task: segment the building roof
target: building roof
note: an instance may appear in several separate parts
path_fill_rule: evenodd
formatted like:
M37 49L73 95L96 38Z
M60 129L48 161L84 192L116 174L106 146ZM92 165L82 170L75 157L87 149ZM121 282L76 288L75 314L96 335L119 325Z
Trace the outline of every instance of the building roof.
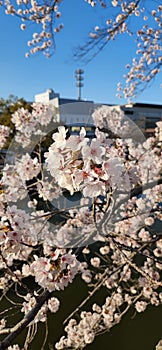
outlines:
M150 103L152 104L148 103L137 103L139 102L135 103L134 102L133 107L148 108L158 108L156 109L162 108L162 103L161 105L159 104L154 104Z
M84 102L88 102L93 103L93 101L83 100L74 99L66 98L59 98L59 105L70 103L75 103L80 102L78 103Z

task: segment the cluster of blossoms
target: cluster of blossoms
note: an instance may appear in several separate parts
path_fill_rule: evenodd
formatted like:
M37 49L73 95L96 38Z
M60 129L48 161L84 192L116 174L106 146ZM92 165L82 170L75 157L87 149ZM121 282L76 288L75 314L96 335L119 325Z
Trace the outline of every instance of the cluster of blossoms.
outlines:
M161 223L162 217L160 207L162 192L161 178L162 170L161 145L160 137L161 121L156 124L155 137L139 142L141 134L124 116L120 109L103 106L92 114L96 128L95 137L89 140L83 127L78 135L68 135L67 130L64 126L59 126L58 131L53 133L52 142L42 161L42 154L35 154L30 143L36 127L39 131L36 135L40 141L38 149L41 149L41 143L46 127L53 121L57 121L57 114L54 118L49 107L34 104L31 113L21 109L14 114L12 119L19 137L15 136L18 146L21 138L26 139L26 145L32 152L28 152L22 147L13 164L5 164L1 177L0 210L0 288L7 292L15 283L17 291L17 283L22 289L27 278L35 280L36 287L35 294L29 293L23 299L21 311L26 317L36 307L37 297L43 291L50 293L51 298L43 304L34 319L29 324L47 321L47 311L56 312L59 307L59 302L52 293L63 289L79 274L89 289L94 287L89 295L88 299L103 286L108 296L101 306L94 304L92 310L81 312L79 323L73 317L65 329L67 336L62 338L56 345L56 349L83 348L94 340L95 336L117 324L133 304L136 312L143 312L149 304L157 306L162 303L161 281L162 263L162 240L160 232L155 228ZM0 333L7 333L7 324L4 316L0 324ZM64 193L71 203L62 209ZM77 205L70 200L75 194L80 195ZM32 190L32 198L29 197Z
M45 322L47 318L47 311L50 310L50 312L55 313L59 310L60 302L56 297L53 297L49 299L47 303L46 303L42 306L34 320L34 323L43 322ZM22 305L22 307L21 312L25 314L25 315L29 313L28 312L32 310L34 305L36 304L36 297L31 295L29 292L24 298L25 300Z
M124 84L118 83L117 91L117 95L119 98L124 97L127 99L135 98L137 92L140 87L145 87L150 82L160 73L162 61L161 50L161 38L162 32L161 28L162 14L162 6L159 2L155 3L154 1L150 2L148 11L147 9L142 1L134 0L135 1L113 0L106 6L102 6L109 10L110 18L106 18L104 26L96 25L93 31L90 32L90 39L81 49L76 56L83 57L94 54L94 49L96 49L95 53L99 52L110 40L114 40L119 34L126 33L131 37L133 33L136 35L137 49L134 57L131 63L126 64L127 73L123 76L124 80ZM87 2L91 3L93 2L89 1Z
M9 346L8 349L9 350L20 350L20 348L18 344L14 344L13 346Z
M124 89L119 82L118 89L119 93L118 97L121 97L119 92L123 90L123 94L126 99L136 96L136 92L140 85L146 85L156 77L160 71L162 61L161 50L161 38L162 30L161 32L162 10L162 6L160 5L153 9L152 8L151 15L153 23L151 28L149 24L145 23L142 28L138 30L137 35L137 48L136 55L138 56L133 59L131 64L126 65L128 72L124 77L126 82ZM143 21L148 22L149 19L146 15ZM140 10L138 16L141 16Z
M119 313L119 309L123 302L123 296L119 293L113 293L113 297L107 297L105 302L101 308L98 304L93 304L92 308L92 312L88 312L84 311L80 314L81 321L77 324L76 319L71 319L68 324L65 328L67 335L66 339L64 335L57 344L56 342L56 349L64 349L68 348L79 349L81 346L84 347L88 344L93 343L96 333L100 334L106 327L108 331L115 324L119 323L121 316Z
M29 193L29 188L27 181L32 180L34 176L36 177L40 172L42 168L40 167L42 166L39 162L37 157L33 158L31 156L28 152L20 158L22 159L15 160L15 164L12 165L7 163L3 169L3 175L1 179L1 185L4 189L4 192L1 193L1 201L2 199L1 205L4 202L17 202L18 199L22 200L27 197L28 197ZM45 200L52 200L59 197L63 191L57 185L54 179L50 182L48 177L44 177L42 180L38 178L36 182L35 180L35 185L40 198L42 198Z
M59 9L60 4L62 0L55 0L53 5L50 1L40 4L35 0L27 1L29 0L17 0L15 4L8 0L9 1L1 1L0 6L4 6L6 15L14 15L19 17L22 22L20 26L21 30L25 30L27 26L28 21L36 23L38 26L38 32L34 32L32 38L28 43L29 48L30 46L30 51L26 53L26 57L37 52L42 52L47 56L45 57L50 57L50 48L54 49L53 37L54 33L58 33L62 28L63 30L63 25L60 21L61 13ZM58 25L52 26L52 33L51 30L51 23L53 22L53 18L58 21Z
M6 211L4 212L0 222L0 241L1 253L7 265L10 266L13 264L14 259L17 259L26 261L34 246L37 244L37 239L36 230L34 226L31 222L30 215L23 210L18 208L14 205L9 207L8 207Z
M93 243L94 241L99 239L100 235L96 231L96 226L94 221L93 214L92 210L90 210L91 206L91 202L86 198L82 198L80 201L80 208L71 209L69 210L70 218L67 218L66 223L59 228L54 228L53 233L53 242L56 246L65 247L81 246L87 244ZM98 224L103 216L101 212L96 212L96 221Z
M55 50L55 35L61 31L64 27L64 25L61 21L62 14L60 10L60 7L63 0L55 0L53 4L49 1L43 2L40 5L39 1L33 0L17 0L14 4L12 0L0 1L0 6L4 7L7 15L13 15L17 16L21 19L21 23L20 27L22 31L27 30L28 22L37 23L38 31L33 33L31 40L28 41L27 44L30 49L25 56L28 57L34 54L39 52L43 52L48 59ZM89 4L93 7L97 6L97 1L86 0L88 4ZM102 8L106 8L105 1L98 1Z
M3 148L5 144L7 139L9 136L10 132L10 128L6 126L2 125L0 125L0 148Z
M117 292L112 292L111 297L107 297L104 304L101 306L95 303L92 307L92 312L82 311L80 315L81 322L77 323L76 319L71 318L65 329L67 336L62 336L60 340L55 345L57 350L73 348L71 349L78 349L83 348L87 345L93 342L96 334L101 334L105 329L109 330L115 325L119 323L122 317L132 304L137 298L132 295L131 296L127 294L123 296L121 292L121 288L118 288ZM142 301L135 301L135 307L137 312L141 312L145 310L148 302ZM122 305L122 312L120 309Z
M132 165L127 169L124 164L123 157L127 145L125 141L118 139L111 140L102 132L96 127L96 137L89 142L84 128L81 129L80 135L76 136L72 135L67 139L66 137L67 131L63 125L58 128L58 133L53 134L54 143L49 147L49 151L45 153L47 169L61 188L64 188L69 191L72 196L75 191L83 191L83 196L93 198L101 195L105 195L107 191L117 189L125 189L126 185L128 186L129 177L129 173L131 173L131 183L135 186L138 181L138 175L136 166ZM94 115L94 119L96 126L105 127L105 122L104 117L107 121L107 128L117 131L120 125L120 130L124 133L128 127L127 123L122 124L122 120L124 115L122 112L110 111L110 117L116 112L116 119L109 121L108 115L106 107L103 107L100 111L100 113L96 112ZM98 120L98 114L100 115Z
M65 329L66 335L62 336L55 346L58 350L71 348L76 349L84 348L89 344L93 342L96 335L101 334L106 330L109 331L112 327L120 322L122 318L129 309L134 303L135 310L139 313L144 312L149 304L156 306L160 305L162 301L162 294L158 286L161 286L160 278L160 274L153 262L153 260L148 258L143 267L141 267L141 271L145 277L134 278L133 276L136 267L134 267L134 272L131 268L131 257L132 253L126 251L120 254L121 248L119 250L115 244L114 246L106 244L100 250L101 259L95 258L91 259L91 265L95 267L95 275L94 279L98 281L104 280L104 284L107 289L108 296L102 305L93 304L92 311L82 311L80 314L80 319L79 323L76 319L71 318ZM106 276L105 272L101 273L102 269L102 262L104 268L106 260L108 266L110 262L110 253L112 253L111 258L113 262L112 265L112 272L108 267ZM117 267L120 263L123 268L118 274ZM100 299L102 302L102 292L100 295ZM146 255L149 252L145 252ZM125 262L127 259L128 263Z
M26 275L31 275L35 276L35 279L38 284L45 289L47 289L50 291L59 290L63 290L68 284L72 282L74 278L78 271L78 262L75 256L70 253L64 254L60 254L60 250L57 250L51 254L51 258L34 256L35 260L30 266L24 266L22 272Z
M156 123L155 134L155 135L159 140L161 143L162 139L162 121L160 121Z
M55 344L55 346L57 350L70 348L75 349L83 348L94 341L95 335L99 328L98 323L100 319L100 315L96 312L92 314L91 312L82 312L81 315L81 320L79 324L78 325L75 319L71 319L69 323L65 328L65 330L67 333L67 338L65 338L65 336L61 337L60 341Z
M17 132L15 138L16 142L21 143L22 147L26 147L31 142L31 138L35 135L43 136L46 132L45 127L52 121L57 121L57 115L54 111L50 106L39 103L33 103L31 107L32 107L32 112L30 112L26 109L22 108L13 113L12 117L12 121L16 128Z

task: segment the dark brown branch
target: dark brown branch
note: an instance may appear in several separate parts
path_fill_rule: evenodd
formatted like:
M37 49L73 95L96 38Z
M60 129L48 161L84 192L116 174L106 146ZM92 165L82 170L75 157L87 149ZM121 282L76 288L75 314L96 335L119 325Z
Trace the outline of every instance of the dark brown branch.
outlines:
M13 327L6 330L9 334L0 344L0 350L4 350L8 348L8 347L15 338L29 325L31 321L33 321L35 317L43 305L49 298L51 296L51 292L47 291L45 291L42 295L37 298L37 301L31 311L30 310L21 321Z

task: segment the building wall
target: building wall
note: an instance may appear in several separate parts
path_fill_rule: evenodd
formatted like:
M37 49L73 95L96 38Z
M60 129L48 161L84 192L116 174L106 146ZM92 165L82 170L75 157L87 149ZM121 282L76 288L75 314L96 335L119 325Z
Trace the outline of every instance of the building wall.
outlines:
M58 93L54 93L54 91L49 89L44 93L39 94L35 95L35 102L42 103L46 103L56 108L58 108L59 112L59 121L68 124L76 123L93 124L93 120L92 119L91 114L94 108L94 104L93 101L81 101L73 99L60 98Z
M150 104L140 103L137 103L123 107L124 113L134 121L144 133L146 137L151 136L153 135L155 127L156 127L156 122L162 120L162 105Z
M93 124L93 120L91 116L93 109L94 104L93 102L85 101L80 101L76 100L75 102L62 104L59 107L60 114L60 118L61 122L65 122L66 124L70 124L74 123L76 124L80 123L87 124Z
M46 92L39 94L35 95L35 102L48 103L52 106L58 108L59 112L59 121L68 124L75 124L82 123L86 125L89 124L93 124L93 121L91 115L95 108L99 107L103 105L98 103L96 104L92 101L81 101L73 99L65 98L60 98L59 93L55 93L52 89L48 89ZM136 103L127 105L119 107L125 112L126 117L130 118L140 129L144 134L147 137L152 135L156 126L156 122L162 120L162 105L151 104L141 103ZM110 106L110 104L104 104Z
M36 94L35 97L35 102L40 103L49 103L52 99L59 98L59 94L54 92L54 90L53 89L49 89L47 90L43 93Z

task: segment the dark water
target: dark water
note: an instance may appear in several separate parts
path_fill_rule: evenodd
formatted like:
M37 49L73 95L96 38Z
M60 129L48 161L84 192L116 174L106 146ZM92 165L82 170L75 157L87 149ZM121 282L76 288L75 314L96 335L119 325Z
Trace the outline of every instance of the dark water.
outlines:
M133 309L128 312L119 324L112 328L109 332L97 337L94 343L86 347L87 350L96 350L100 349L105 350L155 350L155 346L162 337L162 306L158 307L151 306L143 313L136 315ZM49 317L49 331L47 343L44 349L48 350L52 349L49 344L53 344L53 349L55 349L54 343L55 344L63 334L63 322L70 312L72 312L87 294L87 289L84 283L77 278L76 278L73 284L68 287L62 292L56 292L55 295L60 299L61 307L57 313ZM29 350L42 350L42 346L45 333L44 324L39 324L37 334L33 342L29 346ZM104 301L106 294L106 289L96 297L98 303ZM17 337L14 343L18 343L21 347L23 344L24 336L26 332ZM86 306L89 310L95 299L95 298Z

